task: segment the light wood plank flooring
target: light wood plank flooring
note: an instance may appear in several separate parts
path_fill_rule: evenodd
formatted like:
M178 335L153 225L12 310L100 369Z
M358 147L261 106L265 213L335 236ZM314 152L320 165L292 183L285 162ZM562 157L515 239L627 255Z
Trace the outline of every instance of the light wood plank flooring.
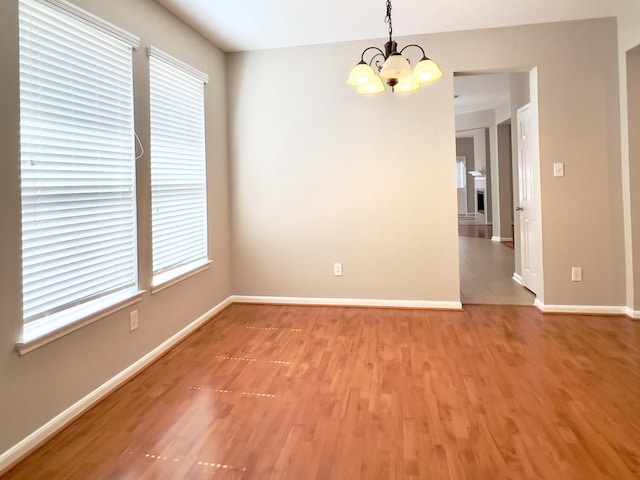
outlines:
M515 269L513 248L499 242L492 241L488 238L459 235L460 278L461 298L463 303L484 304L534 305L535 295L512 279Z
M621 317L543 315L532 307L496 306L467 306L463 312L352 308L233 305L69 426L7 474L2 479L432 479L639 479L640 467L640 324Z

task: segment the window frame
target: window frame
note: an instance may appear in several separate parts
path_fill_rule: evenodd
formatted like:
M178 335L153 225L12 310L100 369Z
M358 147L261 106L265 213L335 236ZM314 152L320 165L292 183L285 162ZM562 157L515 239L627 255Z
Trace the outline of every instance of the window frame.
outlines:
M467 175L466 160L466 156L456 156L456 169L457 189L467 189Z
M206 109L205 86L208 81L208 75L178 59L153 46L148 46L147 53L149 58L150 118L150 147L152 246L151 292L155 293L209 268L211 263L209 251L208 184L206 142ZM170 225L168 218L156 214L163 198L172 187L161 185L160 179L169 172L168 161L177 158L169 158L168 151L175 147L167 138L162 136L162 124L185 125L187 120L192 123L188 124L199 133L196 147L197 153L177 159L185 161L191 169L197 161L201 174L199 185L202 190L198 205L189 204L196 207L196 211L201 211L200 226L200 257L192 257L187 261L168 265L159 260L161 253L166 256L168 242L165 237L160 236L162 222ZM180 110L176 107L172 110L167 106L173 102L187 107ZM185 97L189 95L198 96L198 104L191 102ZM186 118L186 111L195 111L190 118ZM191 178L190 189L198 188ZM175 193L174 198L186 198ZM190 134L183 129L184 138ZM175 205L161 204L170 207ZM173 83L158 83L168 81Z
M34 216L24 209L30 205L43 209L28 191L30 180L24 176L29 174L27 165L33 165L34 158L41 160L42 169L32 169L31 173L37 175L46 170L44 166L47 162L44 156L28 156L37 154L28 153L28 146L40 147L51 144L42 141L42 135L38 134L25 141L25 129L39 125L28 110L34 110L30 95L36 84L36 80L54 80L65 76L61 74L62 66L52 63L53 67L42 67L51 76L43 76L41 69L33 71L33 80L29 80L27 71L38 63L28 56L28 45L37 45L37 39L31 37L34 20L52 25L41 28L49 36L47 48L52 48L55 42L63 46L60 55L66 54L75 47L88 49L91 43L90 38L106 51L109 47L109 42L113 42L113 50L124 59L123 49L128 49L129 53L123 68L119 72L121 80L127 79L119 88L119 97L128 107L120 121L118 128L125 132L131 127L131 144L126 153L118 152L119 159L129 165L131 176L127 173L122 174L132 182L120 185L131 190L123 199L130 204L126 209L132 231L123 245L128 244L127 248L132 259L131 272L126 274L127 281L109 292L105 290L102 294L97 290L86 298L78 297L70 301L42 311L27 318L23 315L22 337L17 344L17 349L20 354L24 354L138 301L144 292L139 289L136 177L134 129L135 116L134 115L133 50L139 46L139 38L102 19L63 0L19 0L20 34L21 38L20 55L21 64L20 69L20 126L21 132L20 145L21 181L20 194L23 207L21 217L21 226L23 234L22 275L23 290L21 295L23 300L23 312L26 304L24 289L25 280L30 274L25 272L25 241L32 242L24 237L26 225L32 225ZM57 114L41 121L44 129L63 132L67 128L74 129L73 125L62 127L65 115ZM57 102L59 108L71 111L67 118L76 115L77 110L70 102L52 95L50 100L44 100L44 105L51 105ZM67 159L73 157L70 140L62 145L62 155L57 155ZM75 183L68 181L63 172L61 177L64 188L78 188L79 181ZM123 132L119 141L125 144L130 141ZM59 81L59 88L67 88L67 93L73 88ZM96 122L96 117L89 114L86 122ZM103 172L99 170L89 179L97 179ZM80 78L75 70L66 77ZM53 178L50 172L40 178L46 180ZM106 142L96 143L104 151ZM83 197L79 194L64 194L76 198ZM83 205L82 201L73 200L73 205ZM62 280L57 279L54 283L45 283L45 285L55 285ZM74 145L77 150L79 140L73 139ZM53 227L45 225L45 231L51 231ZM69 234L75 243L77 234ZM82 60L76 59L77 63L87 66ZM100 60L106 65L107 55ZM102 214L94 213L94 218L100 218ZM85 160L84 165L92 165L91 161ZM24 203L27 198L32 198L31 203ZM98 95L97 91L86 94L88 97L92 94ZM56 31L65 33L55 37ZM38 10L43 15L37 18ZM52 52L49 58L56 59ZM43 89L42 99L46 96ZM127 163L129 154L131 163ZM42 187L45 194L47 187ZM26 43L23 48L23 37ZM43 263L51 262L50 258ZM62 298L53 302L61 302ZM74 262L68 262L72 267ZM120 128L126 124L127 128Z

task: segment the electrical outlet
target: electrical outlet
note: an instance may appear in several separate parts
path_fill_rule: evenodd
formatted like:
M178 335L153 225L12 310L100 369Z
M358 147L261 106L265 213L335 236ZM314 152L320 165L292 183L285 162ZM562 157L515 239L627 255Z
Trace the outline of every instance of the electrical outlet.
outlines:
M135 310L130 312L129 318L130 332L132 332L138 328L139 324L138 312L139 311Z
M343 274L342 268L342 264L340 263L334 263L334 276L342 276Z
M572 278L571 278L573 282L581 282L582 280L582 268L580 267L572 267Z

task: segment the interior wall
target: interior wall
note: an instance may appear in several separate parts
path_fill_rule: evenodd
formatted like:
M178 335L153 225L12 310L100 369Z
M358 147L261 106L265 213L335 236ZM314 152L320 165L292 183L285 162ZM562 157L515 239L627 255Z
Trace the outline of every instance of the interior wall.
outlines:
M544 276L547 305L624 305L624 291L616 27L615 18L398 38L399 42L424 44L430 56L440 62L447 75L441 81L411 95L358 96L344 80L365 47L383 40L232 54L229 59L231 125L234 292L245 295L441 300L458 300L459 287L456 233L455 157L452 71L523 71L538 66L544 237ZM568 174L560 180L553 177L553 162L564 160ZM570 282L570 266L583 266L584 282ZM332 262L344 263L345 277L332 277ZM591 222L582 220L587 212Z
M631 230L632 250L634 254L632 258L632 269L634 273L634 287L633 291L634 301L634 310L640 310L640 191L640 144L640 45L628 51L626 55L627 84L628 131L629 181L631 188L630 192L631 220Z
M494 113L490 110L484 110L482 111L457 115L456 114L455 119L456 136L462 136L473 137L474 141L474 148L475 164L476 170L482 171L486 173L488 166L488 153L486 131L491 123Z
M229 55L230 100L232 141L234 294L242 295L265 295L270 296L459 302L455 149L453 110L448 111L453 93L452 76L427 87L417 95L362 97L346 86L346 77L354 64L351 49L363 50L357 45L331 45L253 52ZM344 276L333 277L333 262L343 262ZM297 81L282 83L293 74ZM410 123L404 119L422 119Z
M487 224L493 224L494 234L496 227L499 231L500 221L499 200L497 197L498 189L493 187L497 184L497 137L495 123L487 128L483 129L484 137L483 142L485 150L483 158L487 159L486 164L486 168L485 207Z
M512 228L513 224L513 209L512 168L511 137L511 125L508 121L497 126L497 136L499 172L500 208L501 213L500 218L501 223L500 228L500 240L503 241L513 238Z
M572 75L564 92L548 87L548 79L542 67L538 68L538 95L540 134L541 177L544 290L544 302L549 305L582 305L624 306L624 278L623 229L620 158L619 102L617 56L612 52L617 50L615 19L609 23L610 33L591 47L592 74L578 83ZM598 128L600 140L591 145L594 149L587 153L584 148L591 143L583 137L594 128ZM583 282L571 282L571 269L575 266L583 269ZM553 177L553 162L564 163L564 177ZM562 139L552 149L547 141L549 135L555 135ZM572 112L563 110L561 102L572 102L575 106ZM594 92L600 92L588 102L586 98ZM544 128L551 123L555 126L552 132ZM586 215L590 222L583 221ZM588 291L590 298L584 298ZM601 61L599 68L594 65Z
M21 234L19 140L18 5L18 0L3 0L0 4L0 103L3 113L0 117L0 142L2 149L0 184L0 223L2 227L0 238L0 319L0 442L0 454L107 381L225 299L230 295L230 259L226 114L225 55L202 37L152 0L109 0L74 0L74 4L140 37L141 45L134 53L136 129L147 153L138 161L137 172L139 238L140 288L147 290L140 302L80 329L21 357L15 352L15 344L20 339L22 326L21 283ZM205 88L206 109L207 165L209 176L209 249L213 264L209 269L152 295L149 291L151 263L149 144L149 112L148 63L146 48L149 43L207 73L211 79ZM139 328L130 334L128 326L128 313L135 308L139 313Z
M509 97L495 107L495 120L497 124L501 124L511 119L511 98ZM509 73L509 82L512 75Z

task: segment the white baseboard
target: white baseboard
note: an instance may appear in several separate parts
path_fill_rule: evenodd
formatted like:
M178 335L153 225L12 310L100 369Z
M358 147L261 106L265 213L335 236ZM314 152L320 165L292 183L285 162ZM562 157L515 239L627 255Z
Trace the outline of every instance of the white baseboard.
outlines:
M255 303L268 304L291 305L346 306L369 307L415 308L416 309L435 309L458 310L462 310L462 303L458 301L430 301L408 300L390 300L368 299L330 298L304 297L285 297L263 296L232 296L231 298L234 303Z
M523 281L522 277L518 273L514 272L512 279L517 283L522 286L523 285Z
M534 304L538 309L544 313L563 313L582 314L605 315L627 315L627 308L622 306L602 306L580 305L545 305L536 298Z
M634 309L630 307L626 307L625 312L625 314L629 317L633 319L640 319L640 310L632 310Z
M491 241L496 242L512 242L513 240L513 238L509 237L504 237L492 236L491 239Z
M170 349L188 335L205 323L212 317L232 303L231 296L211 309L128 367L65 410L8 450L0 455L0 474L36 448L84 412L135 375Z

